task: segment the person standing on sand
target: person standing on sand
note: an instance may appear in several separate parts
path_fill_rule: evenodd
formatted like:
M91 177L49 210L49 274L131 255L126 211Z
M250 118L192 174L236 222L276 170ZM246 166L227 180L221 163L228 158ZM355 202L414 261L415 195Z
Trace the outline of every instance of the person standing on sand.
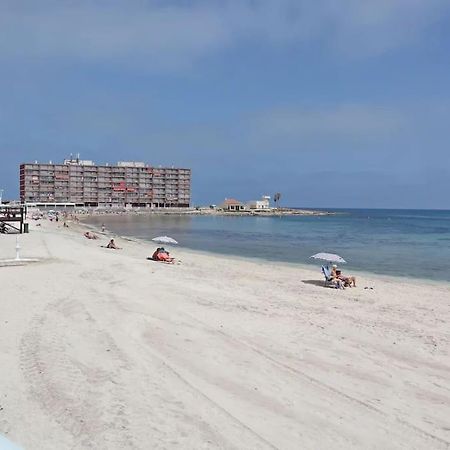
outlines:
M103 224L102 222L101 229L103 233L104 233L106 229L104 222Z

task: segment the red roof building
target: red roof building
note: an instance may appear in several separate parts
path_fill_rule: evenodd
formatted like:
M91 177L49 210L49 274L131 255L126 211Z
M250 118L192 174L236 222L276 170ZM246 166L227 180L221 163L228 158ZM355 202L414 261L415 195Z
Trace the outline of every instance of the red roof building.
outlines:
M235 199L228 199L228 198L224 200L224 201L220 206L220 208L226 211L240 211L245 210L245 205L241 202Z

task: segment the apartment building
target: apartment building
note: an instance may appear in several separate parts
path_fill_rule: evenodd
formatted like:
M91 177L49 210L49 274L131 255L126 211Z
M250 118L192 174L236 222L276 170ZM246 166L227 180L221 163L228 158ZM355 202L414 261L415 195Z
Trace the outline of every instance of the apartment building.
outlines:
M191 169L153 167L142 162L120 162L116 165L97 165L92 161L77 159L66 159L63 164L24 163L20 165L20 197L23 204L74 204L78 206L94 206L173 207L190 207Z

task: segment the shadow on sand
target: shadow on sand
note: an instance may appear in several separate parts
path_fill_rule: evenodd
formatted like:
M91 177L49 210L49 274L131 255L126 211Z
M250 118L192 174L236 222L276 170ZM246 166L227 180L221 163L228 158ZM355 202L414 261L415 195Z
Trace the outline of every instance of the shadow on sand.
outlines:
M302 282L306 284L313 285L321 287L327 287L329 286L325 286L324 282L319 280L302 280Z

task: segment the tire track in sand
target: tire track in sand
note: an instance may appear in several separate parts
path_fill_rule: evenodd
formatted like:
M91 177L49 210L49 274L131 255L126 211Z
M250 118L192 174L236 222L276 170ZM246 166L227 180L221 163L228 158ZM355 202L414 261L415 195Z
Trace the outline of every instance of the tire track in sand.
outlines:
M121 370L126 369L127 362L108 333L99 330L96 322L79 301L73 299L72 295L48 304L43 313L33 317L28 331L21 340L20 351L21 370L28 384L28 390L31 398L38 403L43 410L65 430L73 436L75 448L123 448L132 449L136 447L129 429L129 422L123 400L124 386L119 382ZM94 363L80 361L75 342L85 343L89 338L88 345L99 346L103 352L106 346L112 357L107 370ZM82 334L72 334L71 321L76 321L78 328L82 323ZM114 401L108 401L112 395Z
M275 358L245 341L230 335L221 330L215 329L197 318L188 313L180 313L183 315L196 322L203 327L204 330L211 334L221 335L234 345L238 344L243 346L262 357L274 365L286 371L299 376L322 389L342 398L347 401L369 410L374 413L382 417L388 421L392 420L408 430L413 432L420 437L439 445L438 447L446 450L450 449L450 442L415 425L399 417L393 416L374 406L368 403L342 391L298 369Z

